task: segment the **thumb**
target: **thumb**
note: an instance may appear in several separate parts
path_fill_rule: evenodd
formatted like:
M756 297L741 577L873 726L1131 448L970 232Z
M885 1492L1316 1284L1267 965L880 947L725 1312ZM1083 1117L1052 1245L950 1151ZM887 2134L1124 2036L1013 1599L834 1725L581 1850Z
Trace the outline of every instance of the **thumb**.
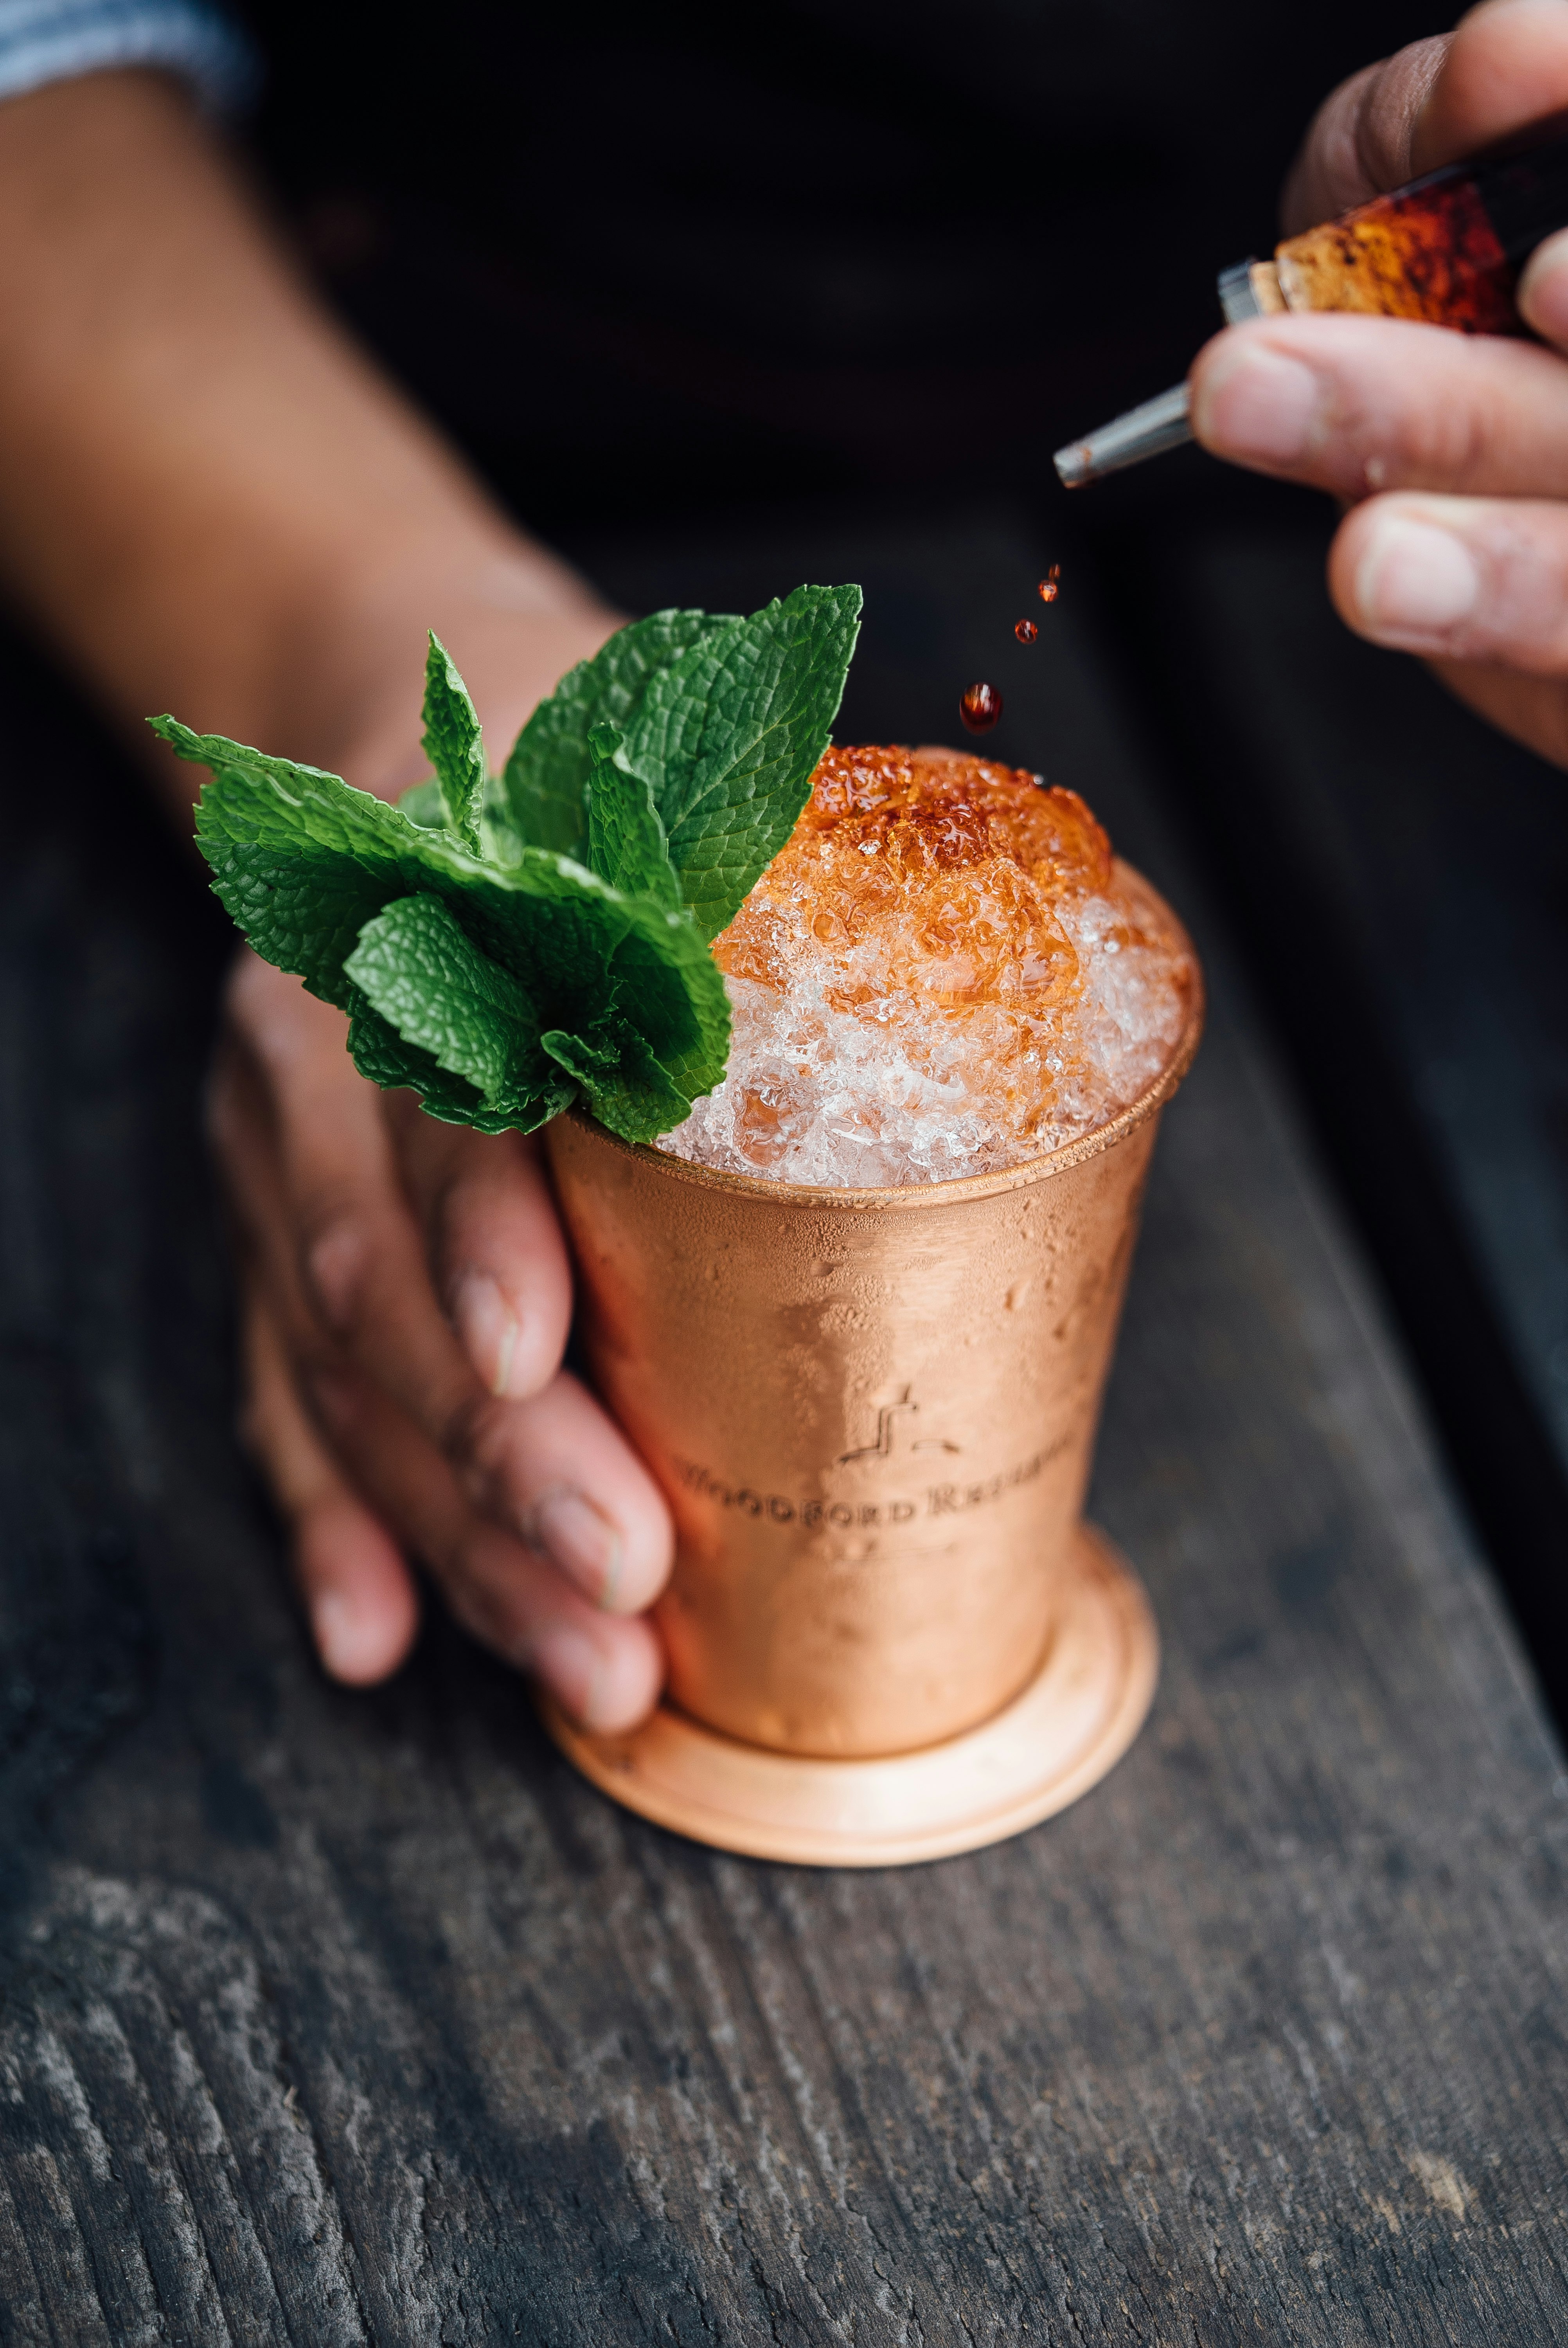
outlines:
M1454 40L1452 34L1416 41L1389 57L1361 70L1335 89L1316 115L1286 180L1281 201L1281 227L1286 237L1336 217L1409 180L1416 173L1411 160L1413 136Z
M1418 174L1470 156L1511 135L1568 108L1568 7L1560 0L1483 0L1460 20L1430 88L1412 122L1409 150L1411 172Z

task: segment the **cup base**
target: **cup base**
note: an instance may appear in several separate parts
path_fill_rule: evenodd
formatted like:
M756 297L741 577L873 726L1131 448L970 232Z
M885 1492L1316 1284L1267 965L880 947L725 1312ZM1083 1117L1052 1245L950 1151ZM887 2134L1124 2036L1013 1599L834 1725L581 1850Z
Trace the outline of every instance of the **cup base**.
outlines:
M1107 1774L1133 1741L1149 1710L1158 1673L1158 1637L1147 1597L1132 1570L1096 1528L1080 1527L1057 1627L1035 1677L1004 1709L972 1730L932 1746L886 1757L845 1760L789 1756L726 1737L665 1706L625 1737L592 1736L574 1727L547 1697L540 1702L545 1726L560 1749L603 1793L657 1824L722 1850L797 1864L841 1867L883 1867L930 1861L1007 1839L1070 1805Z

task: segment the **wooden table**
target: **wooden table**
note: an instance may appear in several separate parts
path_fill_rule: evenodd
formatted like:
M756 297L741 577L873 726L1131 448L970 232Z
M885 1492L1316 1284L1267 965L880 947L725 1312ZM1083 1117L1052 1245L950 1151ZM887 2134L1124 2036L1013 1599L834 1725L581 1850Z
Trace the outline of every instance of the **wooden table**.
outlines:
M1145 708L1246 957L1417 1365L1435 1425L1561 1725L1568 1715L1568 804L1562 774L1473 718L1412 661L1391 659L1356 640L1332 614L1322 582L1333 514L1296 491L1243 497L1221 468L1193 456L1233 492L1228 518L1187 515L1172 541L1131 476L1109 520L1115 543L1098 551L1122 608L1103 633Z
M1210 1036L1163 1132L1101 1454L1093 1509L1147 1577L1166 1645L1151 1725L1113 1776L1072 1811L1005 1848L917 1870L838 1876L722 1858L641 1826L579 1784L540 1737L520 1684L438 1621L396 1683L368 1696L331 1688L311 1663L281 1571L278 1539L231 1439L226 1278L196 1131L206 995L223 941L84 718L37 716L17 758L35 800L0 870L0 1474L5 1521L0 1738L7 1835L0 2005L0 2341L184 2343L1532 2343L1568 2337L1563 2204L1568 1778L1226 945L1158 814L1160 781L1119 719L1092 639L1067 600L998 751L1039 741L1194 922L1214 987ZM843 733L935 733L957 687L983 673L1039 551L1006 520L935 535L691 549L656 562L601 548L600 572L627 596L740 602L805 575L865 577L874 619ZM3 676L13 706L36 685L15 651Z

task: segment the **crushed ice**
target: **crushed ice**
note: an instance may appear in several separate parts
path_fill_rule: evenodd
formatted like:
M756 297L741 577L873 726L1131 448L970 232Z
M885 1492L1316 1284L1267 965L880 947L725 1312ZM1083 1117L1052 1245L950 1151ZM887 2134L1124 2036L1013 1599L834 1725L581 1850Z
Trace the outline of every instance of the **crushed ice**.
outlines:
M1033 778L958 754L838 750L823 761L812 803L795 834L715 947L734 1014L727 1077L660 1147L713 1168L818 1187L900 1186L993 1172L1057 1148L1109 1121L1159 1076L1184 1029L1193 972L1157 899L1110 855L1103 833L1071 793L1040 793Z

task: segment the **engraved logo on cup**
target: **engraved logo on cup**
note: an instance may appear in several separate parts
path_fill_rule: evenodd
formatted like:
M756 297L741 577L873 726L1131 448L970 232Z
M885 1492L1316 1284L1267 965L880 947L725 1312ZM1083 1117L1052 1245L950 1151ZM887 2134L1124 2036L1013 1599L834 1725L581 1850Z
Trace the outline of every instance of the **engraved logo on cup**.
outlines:
M919 1406L912 1397L912 1389L907 1385L900 1389L895 1401L878 1408L876 1439L839 1455L836 1464L842 1467L856 1462L892 1457L894 1447L894 1421L898 1415L917 1413ZM940 1437L916 1439L908 1447L916 1453L939 1450L956 1455L961 1447Z

